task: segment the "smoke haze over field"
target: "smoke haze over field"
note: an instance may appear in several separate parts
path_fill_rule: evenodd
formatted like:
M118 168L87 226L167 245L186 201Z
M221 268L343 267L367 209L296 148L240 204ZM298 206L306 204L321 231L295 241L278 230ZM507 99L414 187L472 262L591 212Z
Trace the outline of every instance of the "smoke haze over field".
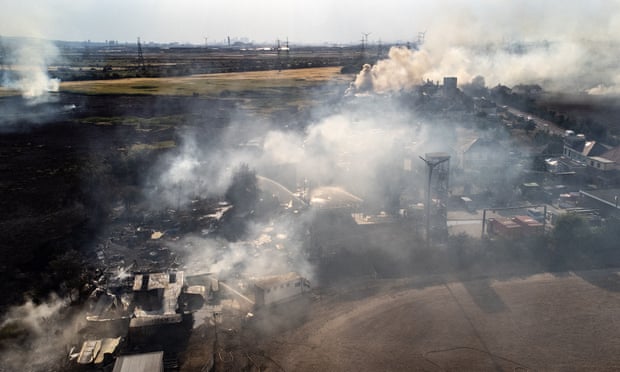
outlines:
M336 186L348 191L362 199L367 211L393 211L400 192L404 156L416 159L427 152L438 151L450 151L457 146L455 130L459 123L428 122L392 100L363 97L352 106L344 108L310 125L303 131L278 129L284 123L274 123L260 136L238 134L251 126L251 122L237 121L228 128L220 140L202 143L193 135L184 136L178 151L152 169L150 205L161 208L189 205L192 198L222 195L230 185L235 168L240 164L246 164L260 175L268 175L281 183L292 178L299 188L306 182L313 189L323 186ZM232 271L252 277L297 271L309 278L314 278L314 269L304 254L303 245L307 228L316 211L312 208L295 214L292 209L280 218L252 223L240 242L231 242L206 236L192 236L170 246L183 254L194 272L213 272L223 275ZM407 179L407 187L422 188L422 179ZM265 199L271 198L270 189L263 189ZM286 196L279 195L279 203L288 203ZM295 185L289 185L290 190L295 192ZM423 168L421 162L413 168Z
M74 338L79 325L85 322L84 313L77 313L67 319L68 302L53 295L46 301L36 304L29 300L22 305L10 308L1 320L0 325L4 332L20 334L16 338L20 343L8 344L2 343L0 349L0 370L13 371L42 371L53 370L59 361L66 358L66 347Z
M48 66L58 58L58 50L53 43L42 39L25 39L19 43L12 43L4 48L5 54L3 64L9 67L7 70L0 70L1 85L13 89L19 90L24 98L30 99L34 103L45 101L49 92L58 92L60 81L49 77L48 72Z

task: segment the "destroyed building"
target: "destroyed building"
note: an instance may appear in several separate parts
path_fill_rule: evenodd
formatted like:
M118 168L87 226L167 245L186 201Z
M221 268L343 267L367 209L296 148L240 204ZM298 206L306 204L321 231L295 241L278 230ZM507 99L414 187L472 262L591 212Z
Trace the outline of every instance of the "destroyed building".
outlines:
M212 285L189 285L183 271L149 273L143 272L125 277L117 276L109 278L106 288L97 288L92 295L90 308L86 315L87 325L83 332L87 335L81 346L80 352L71 355L78 365L87 366L101 366L111 363L112 358L123 350L131 350L137 346L141 348L166 348L166 339L173 341L185 336L189 324L191 329L192 314L203 306L207 298L214 289ZM126 371L132 370L122 363L118 366L119 357L113 370ZM125 362L132 365L129 359Z

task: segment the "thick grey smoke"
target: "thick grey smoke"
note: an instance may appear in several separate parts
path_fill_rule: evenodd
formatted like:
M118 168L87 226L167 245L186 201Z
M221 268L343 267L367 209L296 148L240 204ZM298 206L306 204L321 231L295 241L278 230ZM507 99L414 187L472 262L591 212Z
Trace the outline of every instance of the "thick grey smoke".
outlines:
M50 92L58 92L60 81L49 77L48 70L48 65L58 58L59 52L55 45L49 41L41 39L24 39L17 39L8 47L4 49L6 54L4 64L10 66L9 73L4 74L2 85L12 89L19 90L24 98L30 99L34 102L39 102L44 101Z

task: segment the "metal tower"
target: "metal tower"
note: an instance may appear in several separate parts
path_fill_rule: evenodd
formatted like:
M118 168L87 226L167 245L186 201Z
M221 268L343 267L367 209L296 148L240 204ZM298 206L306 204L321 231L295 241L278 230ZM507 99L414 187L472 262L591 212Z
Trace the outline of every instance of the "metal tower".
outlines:
M450 158L449 154L441 152L435 153L426 153L425 158L419 157L426 163L428 170L428 175L426 189L425 214L426 234L427 244L430 245L431 237L435 235L444 235L447 231L447 208L449 184L449 162Z
M147 70L146 69L145 61L142 47L140 37L137 38L138 56L138 68L143 71Z

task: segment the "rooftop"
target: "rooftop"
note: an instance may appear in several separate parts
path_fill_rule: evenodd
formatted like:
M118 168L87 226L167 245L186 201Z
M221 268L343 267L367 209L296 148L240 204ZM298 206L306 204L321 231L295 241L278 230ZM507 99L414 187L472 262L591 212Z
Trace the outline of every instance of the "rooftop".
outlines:
M254 281L255 285L260 288L269 288L273 286L281 283L285 283L301 279L302 277L298 273L290 272L285 274L279 275L268 276L262 277Z
M149 353L121 356L117 358L114 367L113 372L163 372L163 351Z
M580 189L580 193L591 198L599 201L608 205L612 207L618 208L616 200L620 200L620 189L614 189L590 190L585 191Z

